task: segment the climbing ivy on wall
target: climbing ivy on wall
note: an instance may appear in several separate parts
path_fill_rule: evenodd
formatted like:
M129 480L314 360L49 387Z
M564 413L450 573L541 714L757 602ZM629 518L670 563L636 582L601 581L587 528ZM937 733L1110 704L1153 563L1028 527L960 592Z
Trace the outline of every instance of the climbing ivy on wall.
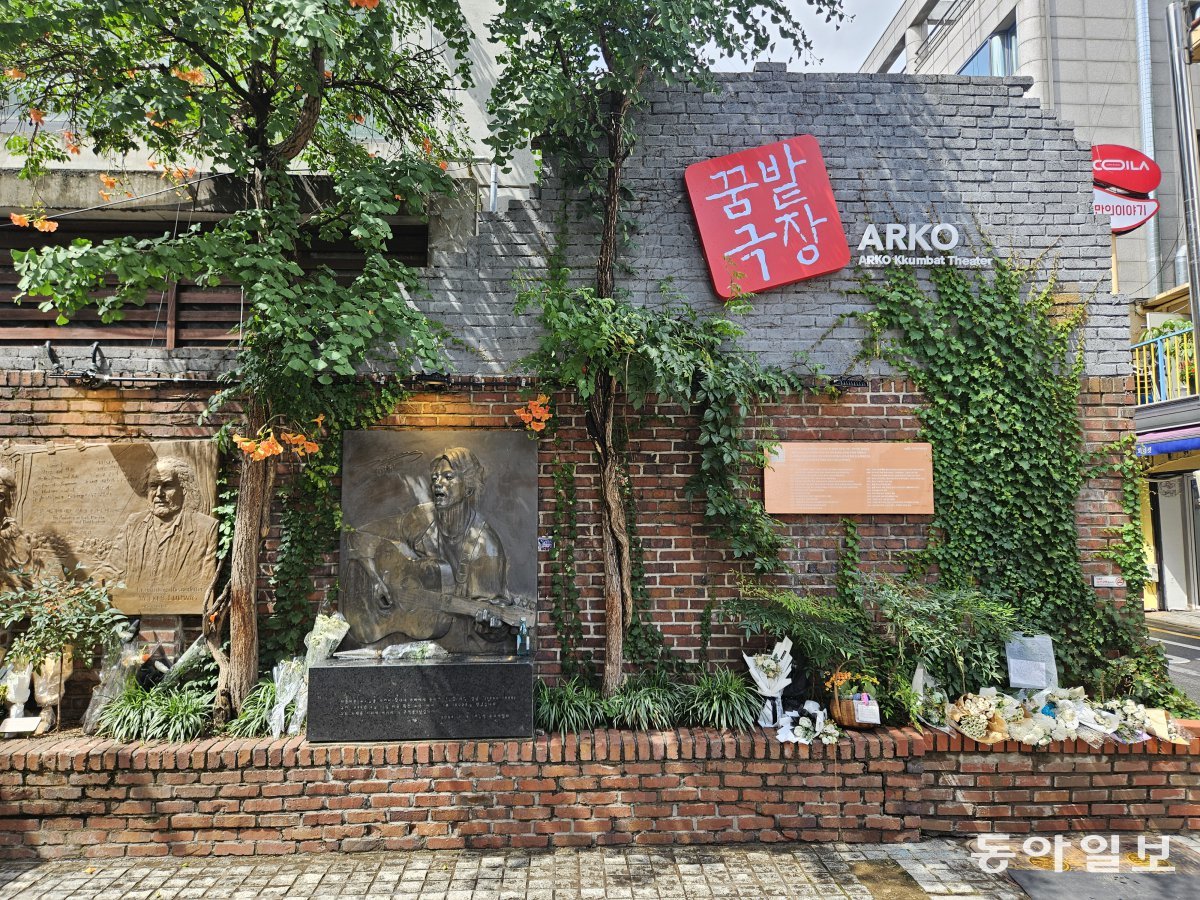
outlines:
M1146 462L1135 454L1136 437L1130 434L1113 447L1108 448L1107 459L1101 459L1091 474L1095 476L1114 475L1121 479L1121 506L1127 521L1109 530L1116 539L1113 544L1099 552L1097 556L1113 561L1121 572L1126 585L1127 597L1141 598L1147 578L1146 548L1141 523L1141 493L1144 482Z
M1074 507L1092 466L1084 447L1078 407L1083 361L1076 333L1083 311L1064 319L1051 316L1055 287L1053 277L1038 288L1032 282L1037 266L995 258L993 272L970 273L946 266L930 270L928 287L908 268L891 268L878 280L865 279L860 289L874 307L860 316L868 328L868 354L882 358L912 378L926 402L918 411L923 439L933 445L935 510L928 547L913 557L911 570L916 574L934 573L949 588L979 586L1016 604L1026 622L1053 635L1066 681L1092 686L1101 681L1113 653L1128 656L1144 653L1148 640L1135 602L1120 610L1112 603L1100 602L1082 574Z
M583 639L579 588L576 579L575 555L578 536L577 497L574 463L560 462L553 470L554 502L551 532L552 544L549 552L551 581L551 618L559 644L562 675L567 678L580 676L589 681L594 675L594 665L591 657L582 653L581 647Z

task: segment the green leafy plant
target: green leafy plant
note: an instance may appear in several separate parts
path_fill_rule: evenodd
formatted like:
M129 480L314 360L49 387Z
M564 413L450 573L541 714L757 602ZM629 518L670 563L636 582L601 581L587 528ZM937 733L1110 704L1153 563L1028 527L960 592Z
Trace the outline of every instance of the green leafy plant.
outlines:
M588 685L576 675L554 687L540 681L536 684L534 709L536 726L548 732L576 733L597 727L604 722L606 714L604 704L598 691Z
M271 422L302 431L312 419L357 396L370 409L377 395L357 381L358 366L385 347L394 376L445 368L444 332L413 305L422 288L419 273L388 250L396 216L425 214L428 197L457 190L444 164L458 155L456 94L468 67L468 34L457 2L394 0L376 5L279 0L268 3L114 0L24 0L9 6L0 38L0 67L21 73L0 83L4 104L28 112L8 148L23 158L22 177L36 177L70 156L61 141L116 161L143 147L181 190L218 179L224 196L238 197L242 208L218 222L150 240L85 241L15 254L21 300L35 297L63 323L90 306L108 323L182 279L212 286L229 281L241 288L246 316L239 337L237 362L216 401L242 434L254 439ZM237 711L258 678L257 586L263 523L273 497L276 460L246 453L239 460L237 509L230 539L229 590L215 595L202 620L205 636L221 667L217 714L221 721ZM348 280L326 265L300 266L306 250L325 241L349 241L363 257L361 271ZM285 565L285 585L274 631L285 645L304 624L295 600L304 580ZM62 134L45 125L56 115L67 120ZM291 559L313 559L317 548L307 546ZM125 173L105 177L119 184Z
M268 671L279 660L303 653L303 638L310 632L315 616L313 571L337 551L342 527L339 480L344 433L364 429L384 418L408 393L395 379L383 379L364 384L341 380L321 392L320 398L312 398L312 405L299 414L307 420L323 415L325 432L319 450L309 456L305 464L280 492L280 538L270 580L273 596L270 612L260 621L261 670ZM331 602L337 597L333 589L322 598Z
M790 638L793 643L792 655L795 664L814 675L830 671L847 658L863 659L868 653L867 640L871 630L871 623L859 605L845 603L836 595L804 594L787 589L742 580L739 585L738 595L722 603L722 611L737 621L747 639L763 633L777 639Z
M618 691L604 699L604 706L607 716L615 727L641 731L668 729L678 721L685 699L685 687L665 674L640 674L627 680Z
M1151 708L1165 708L1177 716L1190 719L1200 718L1200 705L1177 688L1172 682L1167 661L1160 646L1148 645L1139 652L1110 659L1100 679L1096 692L1100 699L1107 699L1129 697Z
M211 724L213 694L197 683L186 683L169 687L156 686L148 689L141 687L131 673L122 693L109 702L100 713L98 733L122 742L151 741L183 742L197 739L207 732Z
M733 345L741 331L722 317L701 317L686 303L655 310L633 303L618 289L619 256L629 229L622 206L631 196L624 169L636 142L636 115L644 106L647 79L713 88L712 56L748 57L779 41L803 55L811 46L791 6L782 0L676 3L514 0L490 24L492 40L500 47L501 73L490 99L497 161L534 141L555 162L557 175L578 192L584 210L600 222L594 245L594 278L589 286L572 286L562 259L551 260L549 279L521 290L516 310L536 309L543 334L538 352L525 362L550 391L572 390L587 411L586 426L598 462L606 636L603 692L611 696L624 680L624 639L635 621L631 547L622 490L629 477L615 433L615 414L620 401L639 409L649 394L699 410L701 465L690 491L704 502L706 521L738 556L764 572L777 568L782 539L772 520L747 488L742 474L761 458L764 443L748 438L745 422L754 401L780 395L796 386L784 374L763 370ZM807 0L826 20L842 18L840 0ZM559 223L560 241L566 238L566 224Z
M623 497L630 562L630 578L633 602L632 613L629 619L623 652L626 660L640 671L656 674L679 673L688 670L689 664L671 651L662 632L652 619L650 592L646 581L645 550L638 529L638 510L631 482L628 478L623 481ZM627 445L627 434L621 429L621 442ZM626 453L622 464L628 469L628 458Z
M975 589L951 589L876 576L863 579L861 591L864 603L879 610L887 624L894 644L896 661L909 678L918 663L922 663L947 694L955 696L1006 683L1007 677L1004 643L1021 627L1017 612L1011 604Z
M0 625L6 628L22 622L25 630L12 641L7 658L12 663L27 664L37 669L45 660L59 657L67 647L72 647L76 660L87 661L96 649L107 650L118 643L126 617L112 607L106 588L90 581L51 576L37 579L27 587L0 595Z
M933 444L935 512L926 549L910 558L914 576L934 572L944 590L978 590L1011 602L1024 626L1054 635L1064 682L1095 688L1113 656L1137 656L1149 639L1136 614L1099 601L1081 570L1075 505L1092 465L1085 451L1078 407L1084 359L1074 335L1085 309L1066 319L1051 315L1055 302L1055 282L1032 286L1041 259L1028 264L995 258L993 271L972 273L948 266L931 269L928 288L911 269L892 267L878 280L865 279L860 290L874 307L859 317L868 328L867 355L880 357L911 378L926 400L918 410L922 439Z
M680 712L681 718L691 725L728 730L746 730L752 727L762 706L763 700L742 676L728 669L719 668L711 672L702 672L696 678L695 682L686 688Z
M1130 434L1119 441L1101 448L1095 464L1088 471L1089 477L1118 476L1121 486L1121 508L1127 519L1108 531L1115 539L1111 545L1097 552L1099 558L1112 560L1118 567L1126 584L1126 596L1135 602L1142 597L1148 573L1146 549L1141 520L1141 495L1148 465L1147 460L1136 455L1136 435Z
M594 668L591 657L582 652L583 635L579 586L577 582L576 559L578 535L578 518L575 464L562 461L554 467L554 503L549 556L551 577L551 618L559 644L560 663L563 674L569 678L579 676L586 681L590 681Z
M269 733L269 714L277 702L275 683L270 679L264 679L259 682L248 696L239 715L225 726L225 733L235 737L249 738L263 736ZM288 715L290 716L293 704L289 704Z
M130 743L143 739L147 726L156 716L154 705L148 694L131 675L126 681L123 691L105 705L100 715L98 733L124 743Z
M728 542L735 557L764 572L777 570L786 541L778 524L755 497L745 474L764 465L772 444L769 433L752 436L746 422L756 404L806 389L806 380L798 374L760 365L754 357L736 346L744 330L727 317L705 315L674 297L661 308L642 307L628 300L599 297L590 288L570 288L564 270L557 270L548 282L527 286L518 295L517 312L536 308L542 330L538 349L521 363L551 390L574 393L585 406L590 437L599 456L603 525L606 650L604 691L611 695L623 680L624 642L635 621L635 541L631 539L626 451L614 420L618 394L636 410L642 410L650 398L699 412L699 470L687 487L688 496L702 502L705 519L717 539ZM744 304L732 303L726 308L731 314L747 310Z

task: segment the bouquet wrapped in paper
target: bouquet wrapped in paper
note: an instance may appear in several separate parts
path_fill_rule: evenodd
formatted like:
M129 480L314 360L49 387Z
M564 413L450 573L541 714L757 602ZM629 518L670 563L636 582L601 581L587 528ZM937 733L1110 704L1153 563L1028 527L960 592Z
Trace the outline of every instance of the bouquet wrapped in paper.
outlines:
M1008 725L1009 738L1029 746L1039 747L1047 745L1052 741L1057 727L1054 718L1040 713L1036 713Z
M1027 716L1026 710L1021 700L1011 695L1001 693L995 688L984 688L979 691L979 696L987 698L993 702L996 712L1004 720L1005 724L1009 725L1023 721Z
M999 694L998 705L1006 721L1010 738L1028 746L1044 746L1055 741L1081 739L1096 747L1103 743L1103 733L1088 728L1089 708L1082 688L1047 688L1021 700Z
M783 691L791 682L790 675L793 663L790 652L792 645L791 639L786 638L776 644L771 653L751 656L743 655L758 693L764 698L765 702L757 723L764 727L778 727L783 719L781 696Z
M803 712L792 711L785 714L780 723L777 735L780 742L791 742L811 745L815 740L827 745L834 743L842 736L842 732L834 722L828 718L825 711L817 702L811 700L804 703Z
M948 718L955 728L966 737L984 744L991 744L1007 739L1008 728L1003 717L998 712L994 694L990 696L983 696L979 694L964 694L948 709Z
M304 639L306 650L303 662L302 677L295 693L293 712L285 727L289 734L298 734L307 715L308 697L308 670L315 664L330 658L349 630L350 625L340 612L330 615L322 611L317 616L312 629Z
M949 699L932 675L928 673L923 664L918 664L912 680L912 689L917 698L917 707L915 713L918 722L939 731L949 733L951 729L948 722Z
M1192 739L1192 735L1177 723L1165 709L1146 709L1146 725L1149 733L1160 740L1178 744L1188 744Z
M1096 702L1085 702L1079 713L1079 728L1081 733L1090 732L1098 734L1102 740L1106 738L1121 743L1138 743L1148 739L1145 706L1129 698Z

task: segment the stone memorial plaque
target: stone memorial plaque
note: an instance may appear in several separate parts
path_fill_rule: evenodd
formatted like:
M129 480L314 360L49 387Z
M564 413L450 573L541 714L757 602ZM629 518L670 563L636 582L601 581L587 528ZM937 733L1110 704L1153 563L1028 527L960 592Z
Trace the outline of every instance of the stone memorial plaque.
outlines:
M897 514L930 515L934 512L933 498L932 449L929 443L804 441L783 443L778 446L764 472L764 501L767 513L775 514Z
M18 568L35 577L63 574L78 569L111 587L114 605L125 613L201 614L205 595L216 571L217 520L210 515L215 503L217 452L212 441L175 441L171 442L20 446L0 449L0 590L10 590L19 585Z
M1005 645L1009 676L1010 687L1037 690L1059 687L1052 638L1047 635L1031 635L1015 634Z
M341 610L351 627L343 649L430 640L452 653L505 656L516 652L516 634L523 619L532 635L536 620L537 556L537 444L520 431L476 429L437 431L423 430L365 430L346 434L343 461L343 531L340 558Z
M514 657L455 657L431 661L327 660L310 668L307 739L314 742L379 741L486 738L530 738L533 733L533 672L531 660Z

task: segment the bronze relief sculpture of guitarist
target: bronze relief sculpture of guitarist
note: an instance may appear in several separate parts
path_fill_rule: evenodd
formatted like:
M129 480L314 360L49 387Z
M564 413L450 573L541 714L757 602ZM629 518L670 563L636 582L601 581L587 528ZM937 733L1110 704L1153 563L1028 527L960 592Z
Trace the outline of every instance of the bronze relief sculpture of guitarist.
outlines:
M478 501L485 484L486 470L471 450L453 446L432 459L429 471L430 500L399 514L365 523L346 536L350 563L344 603L351 626L349 637L362 646L379 646L413 640L433 640L452 653L505 654L514 650L514 628L524 616L532 617L532 603L512 596L507 587L507 562L502 541L480 513Z

